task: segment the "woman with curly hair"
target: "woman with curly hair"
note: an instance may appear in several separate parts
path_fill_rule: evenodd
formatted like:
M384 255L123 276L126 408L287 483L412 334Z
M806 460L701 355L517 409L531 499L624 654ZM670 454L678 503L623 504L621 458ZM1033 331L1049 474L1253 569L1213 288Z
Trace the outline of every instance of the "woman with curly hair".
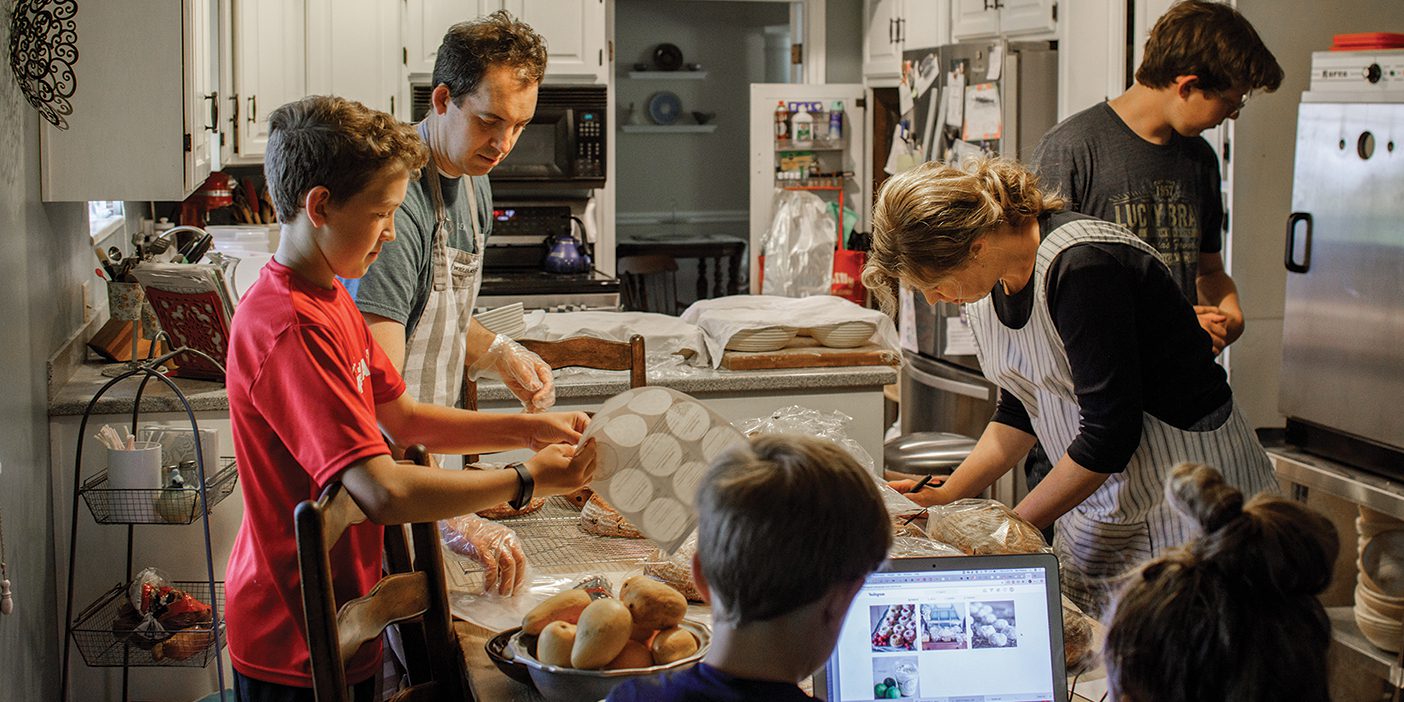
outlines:
M1015 509L1039 528L1058 522L1054 542L1070 597L1094 615L1103 609L1113 579L1194 535L1194 524L1171 511L1160 494L1170 467L1187 460L1221 466L1228 481L1249 495L1276 488L1268 457L1233 402L1231 389L1193 310L1155 250L1122 227L1064 210L1064 199L1042 189L1032 172L1012 161L987 159L970 161L965 169L930 162L888 180L880 190L874 212L873 243L863 280L891 312L903 284L928 300L960 304L976 339L980 365L986 377L1000 388L998 409L972 453L944 484L915 494L918 503L941 504L980 493L1025 457L1037 438L1054 460L1054 469ZM1176 212L1156 213L1168 222Z

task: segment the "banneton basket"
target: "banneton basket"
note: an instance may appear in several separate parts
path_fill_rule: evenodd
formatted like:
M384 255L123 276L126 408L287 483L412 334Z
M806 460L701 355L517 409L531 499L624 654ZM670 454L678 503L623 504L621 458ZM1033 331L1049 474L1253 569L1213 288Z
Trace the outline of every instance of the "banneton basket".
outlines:
M605 698L615 686L628 679L645 677L691 668L703 659L710 645L710 629L706 624L685 618L680 626L694 635L699 643L698 651L692 655L668 664L632 669L608 670L583 670L543 664L534 657L536 637L518 632L509 639L507 649L515 651L515 661L526 666L537 689L548 702L594 702Z

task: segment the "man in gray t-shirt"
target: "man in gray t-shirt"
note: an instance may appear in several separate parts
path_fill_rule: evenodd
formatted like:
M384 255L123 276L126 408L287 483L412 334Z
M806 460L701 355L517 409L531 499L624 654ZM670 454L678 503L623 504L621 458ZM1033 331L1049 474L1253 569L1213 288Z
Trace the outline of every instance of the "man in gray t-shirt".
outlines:
M1249 22L1230 5L1202 0L1185 0L1172 6L1153 26L1135 82L1124 94L1071 116L1048 132L1034 150L1033 165L1042 180L1068 197L1072 210L1123 225L1155 247L1172 271L1218 353L1242 334L1244 322L1236 286L1225 270L1222 249L1223 213L1217 157L1200 134L1237 115L1255 90L1274 91L1281 83L1283 71Z
M436 53L429 110L417 128L430 150L430 161L419 178L411 181L404 201L394 214L396 240L386 243L362 280L348 285L374 337L401 373L415 398L432 404L461 405L465 375L489 374L500 378L529 410L545 410L555 402L550 366L512 340L489 331L471 316L481 278L482 240L492 228L492 201L487 174L510 152L535 113L538 88L544 76L547 55L544 41L534 30L502 10L488 16L450 27Z

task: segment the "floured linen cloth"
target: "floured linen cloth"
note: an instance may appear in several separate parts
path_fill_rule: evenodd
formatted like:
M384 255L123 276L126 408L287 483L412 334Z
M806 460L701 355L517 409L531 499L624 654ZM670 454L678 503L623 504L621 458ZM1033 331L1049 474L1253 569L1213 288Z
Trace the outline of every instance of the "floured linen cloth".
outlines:
M616 341L628 341L633 334L644 336L646 354L650 356L676 354L688 356L692 365L707 366L707 346L703 342L701 331L695 324L670 315L640 312L577 311L573 312L545 313L535 325L530 323L522 338L546 341L554 341L577 336L586 336Z
M764 295L737 295L695 302L680 317L683 322L696 324L700 329L713 367L719 367L727 344L736 332L778 326L802 329L856 321L867 321L875 324L876 328L869 342L899 352L897 331L891 319L880 311L862 307L844 298L827 295L798 298Z

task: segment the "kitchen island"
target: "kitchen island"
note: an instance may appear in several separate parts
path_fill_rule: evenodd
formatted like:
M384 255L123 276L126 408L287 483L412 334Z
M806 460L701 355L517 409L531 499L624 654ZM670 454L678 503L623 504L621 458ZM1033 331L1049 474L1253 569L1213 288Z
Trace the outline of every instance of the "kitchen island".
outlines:
M897 369L889 366L740 371L688 367L651 374L648 383L693 395L729 420L738 421L767 415L777 409L795 404L820 411L839 411L853 418L847 433L880 461L883 432L883 386L897 382ZM66 591L75 455L82 415L95 394L111 379L101 376L102 364L82 365L67 382L53 393L49 406L49 437L58 617L62 622ZM81 608L123 579L126 559L126 528L97 525L80 503L75 606ZM133 567L159 566L176 580L200 580L205 577L203 540L198 520L194 525L144 526L134 530ZM557 373L557 408L564 410L592 410L612 396L629 388L626 373L567 370ZM131 691L135 699L192 700L213 688L215 668L133 672ZM84 438L82 475L85 480L102 470L101 451L93 435L102 424L129 424L139 380L129 379L112 388L94 408ZM218 430L223 455L232 454L227 396L223 384L176 378L175 383L186 394L199 426ZM213 509L209 518L216 575L221 580L244 504L237 490ZM121 694L121 669L86 667L75 651L70 686L97 699L115 699ZM150 382L142 394L140 422L189 423L180 402L162 383ZM485 410L513 411L521 407L501 383L490 381L479 385L479 405ZM511 453L490 455L488 460L509 460Z

